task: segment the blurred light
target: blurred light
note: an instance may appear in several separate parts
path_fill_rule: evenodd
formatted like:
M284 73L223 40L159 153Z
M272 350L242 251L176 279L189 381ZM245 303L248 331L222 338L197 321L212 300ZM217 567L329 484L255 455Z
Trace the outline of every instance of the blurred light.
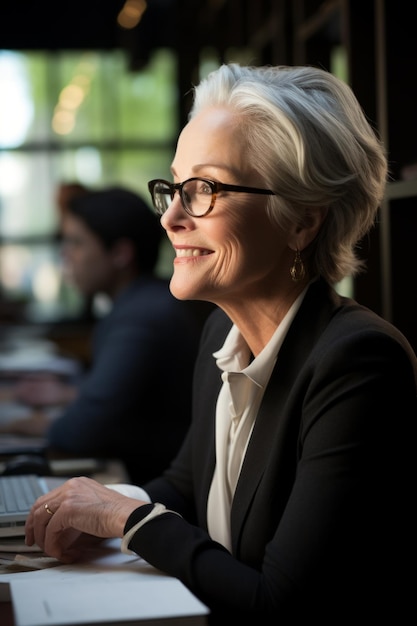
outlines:
M82 88L76 85L69 85L62 90L59 99L59 104L62 108L67 109L74 109L80 106L84 99L85 94Z
M84 74L77 74L73 77L72 82L72 84L76 85L85 90L89 89L91 82L91 77Z
M45 263L39 267L35 273L33 279L33 292L36 298L40 301L46 302L55 301L58 297L60 285L60 273L57 267L56 267L51 263Z
M12 154L5 153L0 155L0 194L4 196L12 196L19 192L24 188L27 179L28 171L21 161Z
M100 153L97 149L89 147L84 147L77 150L75 156L75 168L77 179L78 180L88 186L94 185L96 183L101 180L103 174Z
M33 119L34 109L31 95L28 91L28 80L24 70L24 65L18 55L14 53L0 50L0 147L14 147L22 144L26 137L28 130Z
M24 274L30 260L29 251L22 246L12 245L2 249L0 269L0 279L4 288L13 292L21 291L27 284L28 277Z
M117 23L124 29L132 29L136 27L140 21L147 7L147 4L145 0L126 0L126 1L119 14L117 19Z
M72 131L75 126L75 116L73 112L61 110L55 113L52 122L52 127L55 133L62 135L68 134Z
M68 135L74 130L76 123L76 118L79 108L85 100L89 92L92 79L96 69L96 63L91 60L91 55L86 55L80 62L74 75L70 83L63 88L60 93L51 124L53 130L56 134L63 135Z

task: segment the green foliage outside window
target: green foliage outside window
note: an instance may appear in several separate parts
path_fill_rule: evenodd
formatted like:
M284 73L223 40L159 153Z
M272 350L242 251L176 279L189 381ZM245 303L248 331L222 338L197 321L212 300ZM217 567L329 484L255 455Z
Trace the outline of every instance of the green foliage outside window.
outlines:
M55 204L55 193L59 182L78 181L94 188L112 184L126 185L150 201L146 183L151 178L168 176L178 130L178 99L175 56L170 50L160 49L155 52L147 67L138 72L131 72L124 51L100 52L49 51L19 52L0 50L0 88L2 96L0 103L0 294L3 298L22 299L27 303L27 317L39 319L75 316L82 304L78 295L62 285L59 264L60 251L57 242L57 208ZM170 272L168 264L159 268L162 275Z

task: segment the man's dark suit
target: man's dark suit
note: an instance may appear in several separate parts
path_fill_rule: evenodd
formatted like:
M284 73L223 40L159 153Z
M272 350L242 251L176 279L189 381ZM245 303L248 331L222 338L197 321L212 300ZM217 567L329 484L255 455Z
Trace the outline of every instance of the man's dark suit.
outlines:
M47 437L51 448L77 454L96 455L120 459L125 463L132 481L147 481L164 470L180 446L191 419L191 387L192 371L197 350L200 327L189 305L175 299L170 292L166 281L148 276L141 276L117 297L109 314L100 320L94 332L93 341L92 367L87 373L77 398L51 426Z
M212 315L204 331L194 378L193 423L181 451L164 477L144 485L153 500L182 513L185 519L198 524L199 528L189 526L180 517L168 514L143 526L129 545L155 566L178 577L216 613L230 608L232 617L255 615L258 625L269 616L275 624L294 623L300 618L338 625L360 617L376 619L406 606L405 598L399 605L396 595L405 592L409 577L401 562L411 551L416 529L411 520L415 496L415 429L417 413L417 358L402 335L388 323L354 302L341 297L320 280L311 286L281 348L255 424L235 494L231 515L233 556L207 536L206 507L215 461L215 407L222 380L212 354L221 347L232 323L220 310ZM144 516L146 507L133 513L126 529Z

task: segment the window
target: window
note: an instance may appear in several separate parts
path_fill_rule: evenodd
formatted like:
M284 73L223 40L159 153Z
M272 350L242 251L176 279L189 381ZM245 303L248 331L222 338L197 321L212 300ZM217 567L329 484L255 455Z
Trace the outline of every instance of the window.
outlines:
M55 193L59 182L76 180L91 187L122 183L150 200L146 182L152 178L169 176L169 168L177 138L178 102L175 55L170 50L157 49L146 67L139 72L131 72L125 51L97 52L13 52L0 49L0 88L2 95L0 102L0 299L22 303L24 316L29 321L53 321L77 317L83 305L80 295L62 282ZM170 272L169 251L162 256L159 272L165 276Z

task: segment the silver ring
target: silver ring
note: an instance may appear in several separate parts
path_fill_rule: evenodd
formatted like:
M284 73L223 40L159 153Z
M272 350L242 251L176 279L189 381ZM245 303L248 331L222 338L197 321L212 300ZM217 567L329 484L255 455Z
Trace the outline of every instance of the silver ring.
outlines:
M44 507L47 513L52 516L55 513L49 508L48 504L45 504Z

